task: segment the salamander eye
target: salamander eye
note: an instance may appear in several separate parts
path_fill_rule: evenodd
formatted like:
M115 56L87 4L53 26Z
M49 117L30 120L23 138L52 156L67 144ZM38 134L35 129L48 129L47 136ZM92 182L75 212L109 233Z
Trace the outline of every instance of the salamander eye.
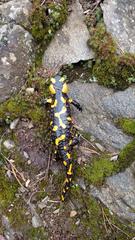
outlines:
M63 86L62 91L63 93L67 93L68 91L68 87L66 83L64 83Z
M51 94L55 94L56 92L52 83L49 87L49 90Z

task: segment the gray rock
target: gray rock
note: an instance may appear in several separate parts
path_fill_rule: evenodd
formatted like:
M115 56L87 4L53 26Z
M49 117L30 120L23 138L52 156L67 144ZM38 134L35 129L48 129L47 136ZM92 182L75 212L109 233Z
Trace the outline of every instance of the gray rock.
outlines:
M76 122L79 127L83 129L83 131L88 132L101 141L103 145L107 147L110 150L122 149L124 146L132 140L132 137L128 136L122 132L122 130L117 128L113 122L113 118L116 118L120 116L127 117L133 117L135 113L135 106L134 104L135 98L133 97L135 88L131 87L125 91L121 92L114 93L113 90L105 88L95 83L85 83L73 82L70 86L70 92L71 96L75 99L82 105L83 111L79 112L74 108L74 115ZM127 109L128 106L128 111Z
M43 224L40 218L41 217L33 216L32 219L32 226L35 228L41 227Z
M113 176L107 178L107 179L104 185L100 188L92 187L90 191L93 196L101 200L109 209L115 213L120 217L135 223L135 210L134 212L135 206L135 162L131 167L127 169L123 172Z
M106 111L115 117L135 118L135 85L131 87L130 87L123 92L124 91L120 91L115 93L114 94L107 97L103 100L103 105Z
M22 25L28 24L29 20L28 20L30 12L32 9L32 3L28 0L20 1L16 0L12 0L12 1L7 2L1 5L0 6L0 22L2 23L6 23L13 22L17 24L24 24Z
M92 59L94 55L92 50L88 48L87 43L88 39L90 38L88 30L84 22L83 10L81 5L78 0L76 0L71 7L72 11L66 22L63 26L62 29L57 32L54 38L44 54L43 61L43 65L45 68L49 68L51 69L55 66L65 64L69 64L78 62L81 60L85 60Z
M10 124L10 129L13 130L14 130L19 122L19 118L17 118L13 120Z
M118 48L119 46L121 50L126 52L135 53L135 1L133 0L105 0L101 6L103 11L104 22L105 22L108 32L110 32L118 44Z
M1 102L7 99L13 93L17 90L19 90L22 85L24 84L27 71L32 63L33 56L33 40L31 35L19 25L6 24L1 27L0 32L0 42L1 40L0 47L0 102Z

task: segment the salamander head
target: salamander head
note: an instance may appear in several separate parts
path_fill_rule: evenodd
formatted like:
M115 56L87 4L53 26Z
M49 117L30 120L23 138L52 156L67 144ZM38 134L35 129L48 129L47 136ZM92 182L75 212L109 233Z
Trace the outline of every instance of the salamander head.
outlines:
M65 78L60 76L61 75L57 75L53 78L51 78L51 84L49 88L51 94L56 94L56 91L61 91L63 93L67 93L68 91L68 87L66 83L65 82Z

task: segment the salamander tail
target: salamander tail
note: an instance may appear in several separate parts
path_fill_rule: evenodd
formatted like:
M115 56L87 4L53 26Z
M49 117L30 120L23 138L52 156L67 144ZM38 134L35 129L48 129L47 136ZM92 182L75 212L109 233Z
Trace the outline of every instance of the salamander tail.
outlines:
M68 158L67 161L62 162L67 164L63 164L66 165L66 179L65 179L63 188L61 196L61 200L64 201L65 199L66 194L70 187L72 180L73 171L72 170L73 166L72 162L70 158L70 154L68 152L67 154Z

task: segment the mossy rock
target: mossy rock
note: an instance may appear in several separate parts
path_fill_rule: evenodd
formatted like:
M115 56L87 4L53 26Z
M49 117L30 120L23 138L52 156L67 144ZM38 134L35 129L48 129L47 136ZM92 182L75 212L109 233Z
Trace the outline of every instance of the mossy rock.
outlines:
M13 181L11 182L6 175L6 171L1 167L0 172L0 209L2 206L2 210L6 209L14 200L15 198L15 194L17 193L18 187L18 183L15 181Z
M79 176L83 176L87 181L88 183L96 185L100 185L104 183L105 178L111 175L115 172L115 167L116 167L114 162L110 161L108 157L105 156L105 157L102 156L101 158L93 159L93 161L90 165L86 165L86 166L82 168L77 170L77 174L78 172Z
M134 136L135 134L135 119L119 119L118 122L119 126L122 128L125 133L130 134Z
M126 145L124 149L120 152L118 160L118 164L117 171L122 171L124 170L132 164L135 160L135 140L132 141L132 142Z
M63 23L65 22L67 15L67 2L64 0L62 0L59 4L54 2L50 3L47 3L43 6L41 6L41 4L39 0L35 0L37 1L34 1L34 4L32 13L30 17L31 27L31 32L36 41L39 42L39 43L44 41L44 46L50 41L54 34L56 30L58 30Z
M95 63L93 67L93 74L97 79L99 83L107 87L112 87L118 90L122 90L128 87L131 83L135 82L135 55L127 53L121 54L118 55L117 51L117 45L113 39L112 38L111 34L107 33L105 26L101 21L93 30L91 39L89 42L90 47L92 47L96 54L96 59Z

